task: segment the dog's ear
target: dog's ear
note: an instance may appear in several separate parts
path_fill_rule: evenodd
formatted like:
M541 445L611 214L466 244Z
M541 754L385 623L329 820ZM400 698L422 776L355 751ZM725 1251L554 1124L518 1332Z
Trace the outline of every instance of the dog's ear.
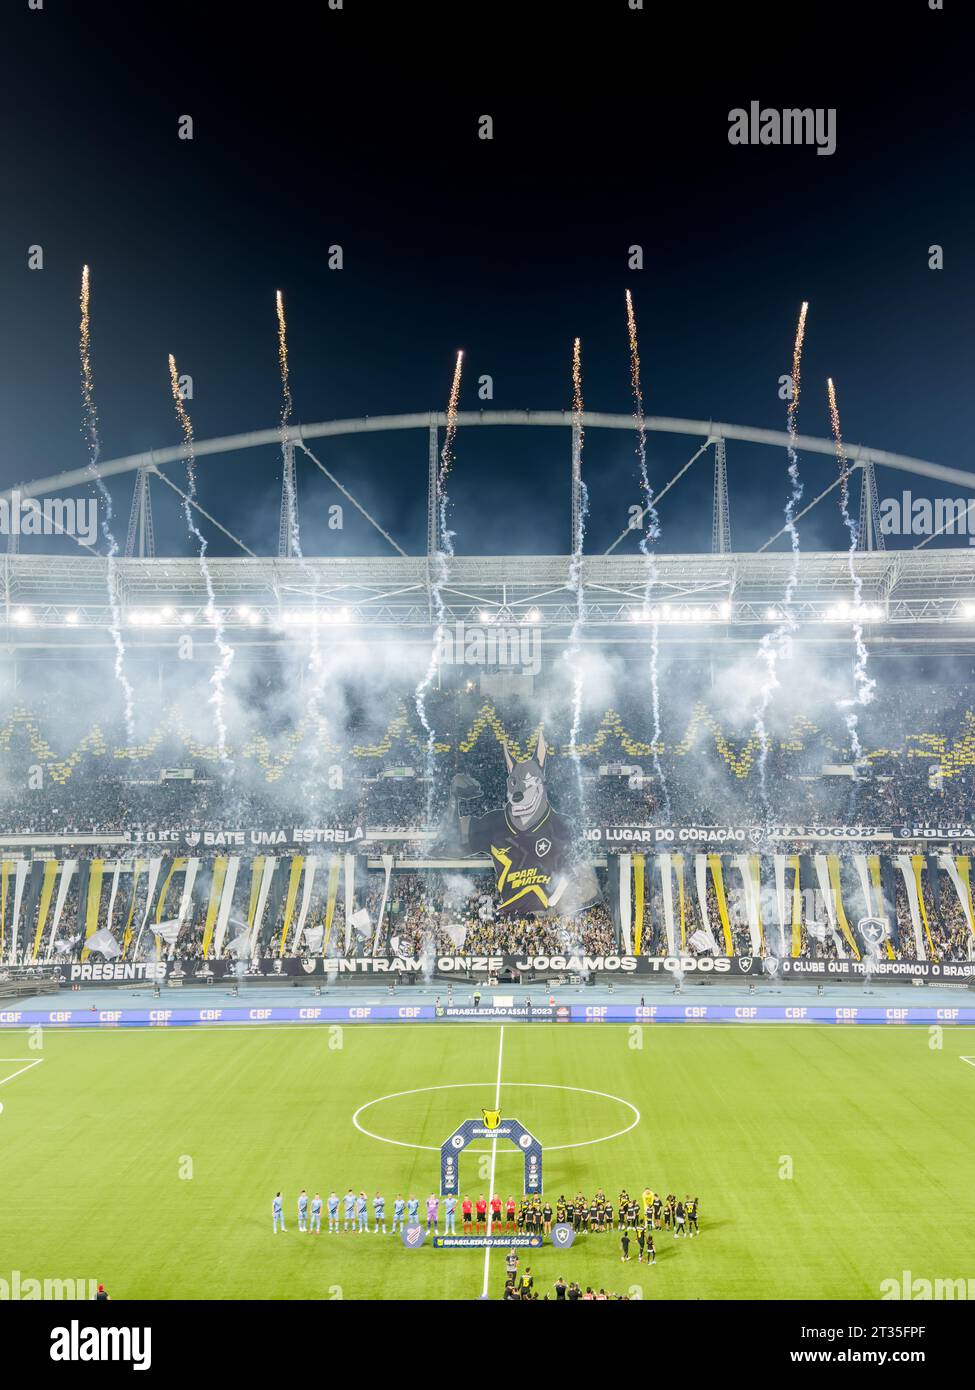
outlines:
M547 752L547 747L543 731L540 729L536 751L536 760L540 768L544 768Z
M502 745L507 772L510 776L514 766L514 761L511 756L510 752L506 743Z

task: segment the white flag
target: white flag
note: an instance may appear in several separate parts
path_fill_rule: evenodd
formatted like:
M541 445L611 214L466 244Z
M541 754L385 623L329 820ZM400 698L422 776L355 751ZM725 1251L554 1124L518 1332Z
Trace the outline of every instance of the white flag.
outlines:
M151 925L152 932L169 946L176 941L180 927L180 921L177 917Z
M116 958L121 954L121 950L115 938L106 927L93 933L86 941L86 945L89 951L96 951L102 954L105 959L110 960Z

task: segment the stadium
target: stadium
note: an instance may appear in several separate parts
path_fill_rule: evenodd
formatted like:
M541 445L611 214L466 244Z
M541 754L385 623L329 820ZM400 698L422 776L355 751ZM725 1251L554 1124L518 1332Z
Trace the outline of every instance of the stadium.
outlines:
M628 535L606 553L471 557L442 548L444 460L477 427L558 429L566 449L566 550L580 532L582 431L635 430L632 416L451 413L337 422L192 443L197 470L252 447L279 461L278 555L201 560L155 554L152 497L188 455L181 446L99 464L101 480L135 475L124 556L7 553L4 564L6 670L0 938L7 1177L56 1187L67 1216L46 1234L15 1213L7 1225L20 1268L89 1268L135 1297L309 1298L502 1297L510 1267L575 1296L684 1299L880 1297L888 1269L950 1268L954 1237L935 1225L905 1235L896 1204L881 1218L861 1173L922 1167L938 1205L966 1208L971 1171L963 1121L971 1080L975 943L970 868L975 721L961 676L975 631L975 557L967 547L884 549L875 467L967 483L967 474L863 447L846 454L860 494L850 550L798 555L783 554L734 551L727 457L743 445L830 454L835 441L708 422L646 419L646 430L690 437L691 486L713 499L711 552L648 557ZM337 496L388 542L389 556L311 557L302 553L298 459L314 468L318 438L409 430L427 474L428 553L410 556L331 471ZM788 619L788 642L764 722L755 659ZM877 688L849 723L861 632ZM23 496L61 495L92 481L85 469L22 486ZM821 1194L824 1181L842 1190L853 1217L846 1245ZM145 1183L161 1202L160 1238L132 1223ZM209 1231L226 1207L245 1214L214 1262ZM79 1144L77 1164L64 1165L63 1132ZM60 1118L48 1145L36 1143L51 1110ZM280 1188L282 1231L266 1211ZM806 1257L789 1264L800 1228ZM624 1231L634 1259L619 1264Z
M970 462L971 127L954 6L884 6L859 38L850 6L669 11L644 3L464 7L339 0L243 15L237 6L26 3L9 17L0 263L0 1134L0 1325L21 1357L176 1377L201 1367L250 1373L270 1351L285 1375L319 1374L362 1315L397 1349L397 1304L414 1330L466 1303L645 1302L653 1370L949 1359L960 1304L975 1298L975 1157L975 471Z

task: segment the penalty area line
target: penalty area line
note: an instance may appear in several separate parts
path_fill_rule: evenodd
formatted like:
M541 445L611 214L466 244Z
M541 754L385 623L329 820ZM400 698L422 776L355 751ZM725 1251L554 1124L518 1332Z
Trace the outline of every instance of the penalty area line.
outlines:
M0 1085L4 1085L18 1076L26 1072L40 1064L45 1059L41 1058L32 1059L16 1058L0 1058L0 1068L6 1063L12 1063L21 1062L26 1064L10 1074L0 1078Z

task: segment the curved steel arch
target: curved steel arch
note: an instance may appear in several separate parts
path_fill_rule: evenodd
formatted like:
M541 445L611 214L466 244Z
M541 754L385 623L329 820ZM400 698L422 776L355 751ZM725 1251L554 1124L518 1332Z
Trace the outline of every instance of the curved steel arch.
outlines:
M315 439L440 427L447 425L445 412L422 412L418 413L328 421L290 427L285 437L279 427L195 441L193 448L195 459L288 442L298 444ZM801 452L834 456L836 447L833 439L801 435L792 440L786 431L757 428L722 422L651 416L645 422L649 432L741 441L770 447L786 447L791 441ZM870 463L975 489L975 473L862 445L844 444L844 455L852 468ZM515 426L572 427L572 415L566 411L497 411L461 412L457 418L458 426ZM102 479L146 468L154 470L187 457L184 444L107 460L98 465ZM10 498L16 490L27 496L48 493L91 482L93 472L86 466L25 483L0 493L0 497ZM633 415L587 411L582 419L585 429L635 430Z

